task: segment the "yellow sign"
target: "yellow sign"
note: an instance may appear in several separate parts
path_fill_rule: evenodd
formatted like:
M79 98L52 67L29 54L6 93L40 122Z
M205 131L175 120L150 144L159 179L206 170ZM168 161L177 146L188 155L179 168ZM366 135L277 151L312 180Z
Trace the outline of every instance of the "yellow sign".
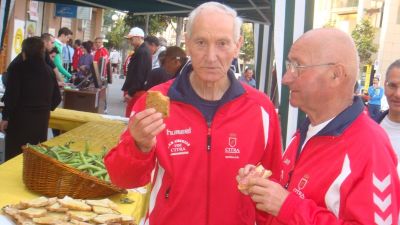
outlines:
M371 74L372 66L370 65L366 65L365 81L364 86L364 92L368 92L366 91L368 90L371 78Z
M19 54L21 52L22 48L23 34L23 30L20 28L18 28L14 37L14 50L16 54Z

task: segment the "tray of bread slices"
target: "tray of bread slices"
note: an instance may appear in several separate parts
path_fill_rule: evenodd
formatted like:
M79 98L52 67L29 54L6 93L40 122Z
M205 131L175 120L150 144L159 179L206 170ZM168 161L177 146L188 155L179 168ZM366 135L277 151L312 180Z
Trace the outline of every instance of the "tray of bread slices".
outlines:
M7 205L2 208L3 214L8 218L3 221L11 221L19 225L34 225L38 224L59 225L86 225L95 224L118 225L136 225L134 218L131 216L121 214L118 210L118 206L112 201L107 198L96 200L90 200L74 199L68 196L61 198L48 198L43 196L30 200L23 200L16 204Z

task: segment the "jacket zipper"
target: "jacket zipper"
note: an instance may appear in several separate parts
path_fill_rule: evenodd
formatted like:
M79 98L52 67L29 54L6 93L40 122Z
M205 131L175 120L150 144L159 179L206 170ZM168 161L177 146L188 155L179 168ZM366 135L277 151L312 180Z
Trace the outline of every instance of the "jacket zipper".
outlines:
M210 194L210 176L211 152L211 122L207 122L207 150L206 148L207 154L207 195L206 197L207 201L206 220L206 224L209 224L209 212Z
M165 199L168 199L169 198L169 194L171 190L171 187L168 187L165 192Z

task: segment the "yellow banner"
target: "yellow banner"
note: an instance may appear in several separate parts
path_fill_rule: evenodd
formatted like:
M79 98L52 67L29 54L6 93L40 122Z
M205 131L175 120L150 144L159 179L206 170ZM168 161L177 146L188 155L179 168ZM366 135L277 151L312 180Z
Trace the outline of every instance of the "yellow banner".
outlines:
M372 66L370 65L366 65L365 79L364 88L364 92L367 92L368 90L371 78L371 74Z

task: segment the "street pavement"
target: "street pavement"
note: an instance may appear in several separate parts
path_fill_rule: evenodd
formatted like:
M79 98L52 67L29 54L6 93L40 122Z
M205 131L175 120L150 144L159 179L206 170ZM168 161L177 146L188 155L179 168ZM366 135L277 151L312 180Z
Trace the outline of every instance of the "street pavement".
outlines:
M113 77L113 83L108 85L107 102L107 114L110 115L125 116L125 107L126 105L124 101L123 103L123 93L121 90L123 84L125 80L126 79L121 79L118 74L114 74Z

